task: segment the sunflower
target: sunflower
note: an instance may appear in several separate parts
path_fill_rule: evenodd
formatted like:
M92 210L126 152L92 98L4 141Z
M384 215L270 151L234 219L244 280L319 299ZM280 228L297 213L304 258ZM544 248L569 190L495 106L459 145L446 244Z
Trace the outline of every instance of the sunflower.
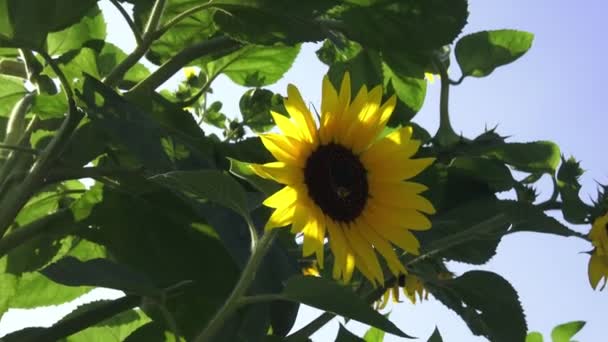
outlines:
M600 282L600 281L608 279L608 212L606 214L595 219L590 232L589 237L595 249L590 259L588 266L588 273L590 284L595 290ZM600 288L601 291L606 285L606 280Z
M396 275L407 273L391 244L413 254L419 254L419 242L410 230L428 230L432 222L424 215L436 212L433 205L419 194L428 188L420 183L404 181L415 176L433 163L434 158L411 159L420 147L420 141L412 139L412 127L397 129L385 136L381 136L396 104L395 95L382 104L382 89L379 85L368 91L364 85L351 102L350 75L345 73L338 93L326 75L323 81L321 112L318 126L296 87L289 84L284 104L290 118L272 111L272 116L282 134L269 133L260 135L261 141L278 161L252 167L257 175L284 184L283 188L265 200L264 205L275 209L265 226L266 230L290 225L293 234L303 234L303 256L316 255L319 267L323 267L325 238L327 233L328 242L334 256L333 277L347 283L351 280L355 267L374 284L383 284L384 276L376 252L383 256L391 272Z

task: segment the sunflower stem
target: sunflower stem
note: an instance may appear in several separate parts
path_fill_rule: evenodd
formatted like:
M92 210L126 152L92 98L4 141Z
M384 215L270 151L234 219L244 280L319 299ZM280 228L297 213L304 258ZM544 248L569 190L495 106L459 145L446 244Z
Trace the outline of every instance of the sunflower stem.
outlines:
M240 277L232 292L223 305L203 330L194 340L196 342L213 341L214 337L234 312L243 304L242 300L250 286L254 280L258 269L265 255L272 244L276 236L276 229L265 233L253 246L252 253L242 272ZM255 230L253 226L249 228ZM254 243L252 235L252 244Z
M438 131L435 135L434 140L441 146L445 147L453 145L460 141L460 137L456 134L451 125L449 113L449 96L450 80L444 63L437 58L433 62L433 63L439 72L441 84L440 101L440 123Z

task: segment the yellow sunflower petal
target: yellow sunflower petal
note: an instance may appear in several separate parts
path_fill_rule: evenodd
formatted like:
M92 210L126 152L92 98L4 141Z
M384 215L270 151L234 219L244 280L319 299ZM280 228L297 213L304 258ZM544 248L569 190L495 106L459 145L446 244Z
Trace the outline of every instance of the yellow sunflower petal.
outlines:
M286 186L269 197L263 202L264 205L271 208L278 208L286 206L290 206L294 205L297 199L298 195L298 190L292 187Z
M283 133L285 135L295 139L301 140L305 140L304 134L290 119L283 115L277 112L271 111L271 114L275 123Z
M344 234L349 242L355 253L360 256L361 261L365 264L367 269L372 276L372 278L367 277L372 281L376 280L381 286L384 282L384 276L376 255L370 244L360 235L359 231L361 227L357 225L351 225Z
M608 262L601 257L595 253L593 253L590 259L588 266L588 274L590 283L593 289L596 289L602 279L608 277ZM606 285L606 281L603 286L599 289L602 290Z
M250 166L255 173L262 178L271 179L279 183L291 185L296 184L302 183L304 181L304 177L303 172L301 168L295 167L283 162L273 162L265 164L250 164Z
M316 127L312 115L303 100L297 88L290 84L288 87L288 97L285 99L284 104L288 112L293 119L307 141L311 143L316 140Z
M413 209L389 207L378 203L375 199L369 199L366 210L368 217L378 224L386 226L403 227L412 230L428 230L431 226L431 221L424 215Z
M343 279L344 283L348 283L351 281L353 273L354 273L356 258L355 260L355 255L352 250L349 246L347 246L345 262L345 266L343 270Z
M334 132L335 123L339 108L338 93L331 83L327 75L323 78L322 91L321 118L319 133L320 139L323 144L326 144L330 142Z
M332 274L333 278L337 279L341 278L342 273L345 267L345 263L346 249L347 249L345 237L343 235L339 226L331 219L327 219L326 223L329 235L329 239L330 247L333 253L334 257L334 262Z
M349 107L347 112L343 115L341 127L343 127L341 131L337 132L341 135L338 139L345 147L352 148L353 142L357 137L353 135L353 126L358 125L357 118L359 114L363 109L367 101L367 86L362 86L351 105Z
M284 227L292 223L294 215L295 209L295 205L287 206L281 207L277 209L273 212L265 226L264 230L270 230L274 228Z
M378 252L382 255L386 262L388 266L390 271L396 276L400 274L406 274L407 272L405 268L401 262L398 258L392 246L381 236L372 228L365 223L361 227L360 231L362 235L369 243L373 245Z
M396 181L409 179L417 175L429 166L435 161L435 158L404 159L403 159L396 156L392 160L390 165L386 165L383 167L368 168L369 176L372 180L387 181Z
M393 112L396 105L396 96L392 95L382 106L378 111L378 118L374 132L374 137L377 137L384 129Z
M316 254L319 265L323 265L324 259L324 247L325 233L324 222L320 221L315 215L309 218L307 223L302 231L304 236L303 255L308 257L314 253Z
M260 135L261 140L267 150L269 150L277 160L294 166L303 167L305 163L307 155L310 154L310 145L305 144L287 136L269 133Z
M416 237L408 230L403 228L399 228L387 226L376 225L371 227L381 236L395 245L407 252L418 256L419 252L420 244ZM366 223L371 226L370 221L366 218Z
M387 182L385 183L378 183L370 184L370 195L374 200L376 202L384 206L396 208L409 209L417 210L424 213L431 214L435 214L435 209L432 203L422 196L412 193L411 189L408 185L402 186L403 182Z
M377 113L380 106L382 95L382 86L376 86L369 92L367 102L357 119L357 125L351 126L351 134L355 137L352 148L353 152L357 154L366 149L376 138L375 132L376 132Z

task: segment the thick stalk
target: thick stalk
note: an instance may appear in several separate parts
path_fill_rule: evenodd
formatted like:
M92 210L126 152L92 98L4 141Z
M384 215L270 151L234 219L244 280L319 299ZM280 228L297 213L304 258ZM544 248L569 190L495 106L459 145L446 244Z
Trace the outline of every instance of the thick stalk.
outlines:
M166 4L166 0L156 0L153 6L152 11L149 18L147 23L144 29L144 37L150 35L158 29Z
M227 37L217 37L191 46L183 50L174 56L162 65L154 72L145 79L133 87L130 91L132 93L139 93L154 90L176 73L183 67L192 61L203 56L213 53L226 54L233 51L237 48L241 46L241 44Z
M441 84L440 103L440 123L439 128L434 138L439 145L445 147L450 146L460 141L460 137L455 133L451 125L449 113L449 94L450 82L445 65L437 58L434 62L434 64L439 71Z
M224 324L240 306L240 302L246 293L255 278L258 269L265 255L273 242L276 235L276 230L272 230L263 235L254 247L251 255L235 287L230 295L223 305L200 334L193 341L198 342L213 341L214 337Z
M132 31L134 36L136 40L137 45L141 45L142 43L142 37L141 33L129 15L124 8L119 2L118 4L118 0L110 0L110 1L123 17Z

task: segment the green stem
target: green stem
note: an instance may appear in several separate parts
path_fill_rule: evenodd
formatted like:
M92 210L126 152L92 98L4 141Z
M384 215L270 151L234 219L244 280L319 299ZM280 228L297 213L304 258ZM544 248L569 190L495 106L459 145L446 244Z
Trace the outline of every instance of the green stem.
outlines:
M38 150L23 146L17 145L8 144L0 143L0 149L5 149L18 151L36 155L37 154L40 152Z
M145 79L133 87L129 92L136 93L154 90L182 68L193 60L212 53L217 53L222 55L233 51L237 48L241 46L241 44L227 37L216 37L191 46L186 48L167 61Z
M3 204L0 208L0 238L4 235L18 213L41 183L44 173L48 170L50 165L58 156L65 142L76 127L82 116L78 115L77 109L73 99L73 92L67 79L61 70L50 56L45 52L39 52L53 70L58 77L62 86L68 102L68 110L66 118L62 123L56 134L45 148L31 167L23 182L14 189L14 196L3 197Z
M260 303L267 302L283 300L284 302L285 298L282 295L278 294L261 294L263 295L246 296L242 297L239 301L239 306L243 306L248 305Z
M144 37L148 36L154 33L159 27L160 23L166 4L166 0L156 0L153 6L152 11L149 18L147 23L144 29L144 34L143 32Z
M117 0L110 0L110 1L120 13L123 17L129 26L133 33L136 40L137 45L141 45L142 43L142 37L141 33L129 15L124 8L119 4Z
M252 235L253 252L244 268L238 281L235 287L230 295L223 305L200 334L194 340L195 342L212 341L214 337L224 324L237 309L240 305L240 301L247 291L254 280L257 271L266 253L272 244L276 235L276 229L263 235L256 244ZM250 224L250 230L256 230Z
M439 128L434 138L439 145L445 147L453 145L460 141L460 137L454 131L451 125L449 113L449 94L450 82L445 65L437 58L433 62L439 72L441 84L440 103L440 123Z
M55 220L66 218L72 215L70 209L63 209L52 214L45 216L40 219L23 226L11 233L6 235L4 238L0 239L0 258L4 257L9 252L20 245L43 232L48 234L49 233L53 233L47 229L49 223Z

